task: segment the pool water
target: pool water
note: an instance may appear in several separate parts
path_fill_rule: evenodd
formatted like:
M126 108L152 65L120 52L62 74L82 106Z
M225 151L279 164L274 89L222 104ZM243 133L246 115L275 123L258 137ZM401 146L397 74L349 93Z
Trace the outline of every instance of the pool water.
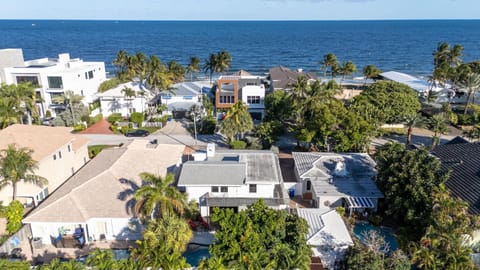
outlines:
M360 222L356 223L353 230L355 235L360 241L364 243L365 239L364 238L364 234L369 231L373 230L380 234L385 240L385 241L388 245L388 252L392 252L398 249L398 242L391 229L386 227L378 227L371 224L367 222Z
M211 255L206 247L200 247L202 248L197 248L197 249L185 252L183 255L186 259L187 263L188 263L193 267L197 267L202 259L211 257Z

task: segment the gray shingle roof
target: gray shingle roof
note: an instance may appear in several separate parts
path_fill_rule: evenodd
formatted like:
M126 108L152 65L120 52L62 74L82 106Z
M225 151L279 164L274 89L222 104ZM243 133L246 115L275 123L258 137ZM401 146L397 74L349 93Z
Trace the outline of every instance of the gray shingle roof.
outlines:
M277 66L279 67L274 67L269 70L270 78L273 84L274 89L287 89L291 87L291 84L296 83L299 76L300 75L304 76L308 79L316 79L317 77L312 73L293 71L288 68L281 66Z
M460 143L456 144L446 144L437 146L431 153L440 159L442 165L442 169L452 171L449 180L445 183L452 195L466 201L469 205L469 212L473 214L480 215L480 144L476 143Z

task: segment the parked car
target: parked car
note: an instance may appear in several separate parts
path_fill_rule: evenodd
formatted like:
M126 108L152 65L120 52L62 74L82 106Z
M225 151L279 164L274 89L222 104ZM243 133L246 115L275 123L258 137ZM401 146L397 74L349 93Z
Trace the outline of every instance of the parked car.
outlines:
M150 134L147 130L137 129L135 130L129 131L125 133L125 136L128 137L145 137L149 135Z

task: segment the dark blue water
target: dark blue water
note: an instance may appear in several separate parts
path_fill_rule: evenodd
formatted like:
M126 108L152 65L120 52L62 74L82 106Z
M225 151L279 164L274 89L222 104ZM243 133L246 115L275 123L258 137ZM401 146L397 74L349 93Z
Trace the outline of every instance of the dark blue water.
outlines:
M0 48L16 47L24 49L24 55L26 59L46 57L56 57L58 53L69 52L72 56L91 61L105 61L108 70L112 71L111 64L118 50L123 49L131 53L141 51L147 54L155 54L164 62L175 60L186 65L190 56L198 56L203 60L211 53L224 49L231 53L233 60L231 70L243 69L258 74L265 72L272 66L280 65L312 71L319 71L319 62L324 54L331 52L335 53L341 61L351 60L361 69L364 65L373 64L384 70L394 70L419 75L429 75L432 69L432 53L439 42L460 43L465 47L464 60L469 61L480 59L480 20L367 21L200 21L91 21L0 20Z
M378 227L368 223L369 222L359 222L354 225L354 233L357 238L358 239L363 242L365 241L365 233L367 233L372 230L375 231L383 237L387 245L386 247L382 247L383 250L387 252L393 252L397 250L398 248L398 242L391 229L386 227Z

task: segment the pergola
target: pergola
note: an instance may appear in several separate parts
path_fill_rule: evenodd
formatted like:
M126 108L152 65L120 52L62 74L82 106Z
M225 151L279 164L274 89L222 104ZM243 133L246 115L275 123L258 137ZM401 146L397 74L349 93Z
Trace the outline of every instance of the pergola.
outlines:
M364 197L347 197L343 198L345 199L349 208L349 213L350 217L354 209L365 209L369 208L371 209L375 208L375 205L370 198Z

